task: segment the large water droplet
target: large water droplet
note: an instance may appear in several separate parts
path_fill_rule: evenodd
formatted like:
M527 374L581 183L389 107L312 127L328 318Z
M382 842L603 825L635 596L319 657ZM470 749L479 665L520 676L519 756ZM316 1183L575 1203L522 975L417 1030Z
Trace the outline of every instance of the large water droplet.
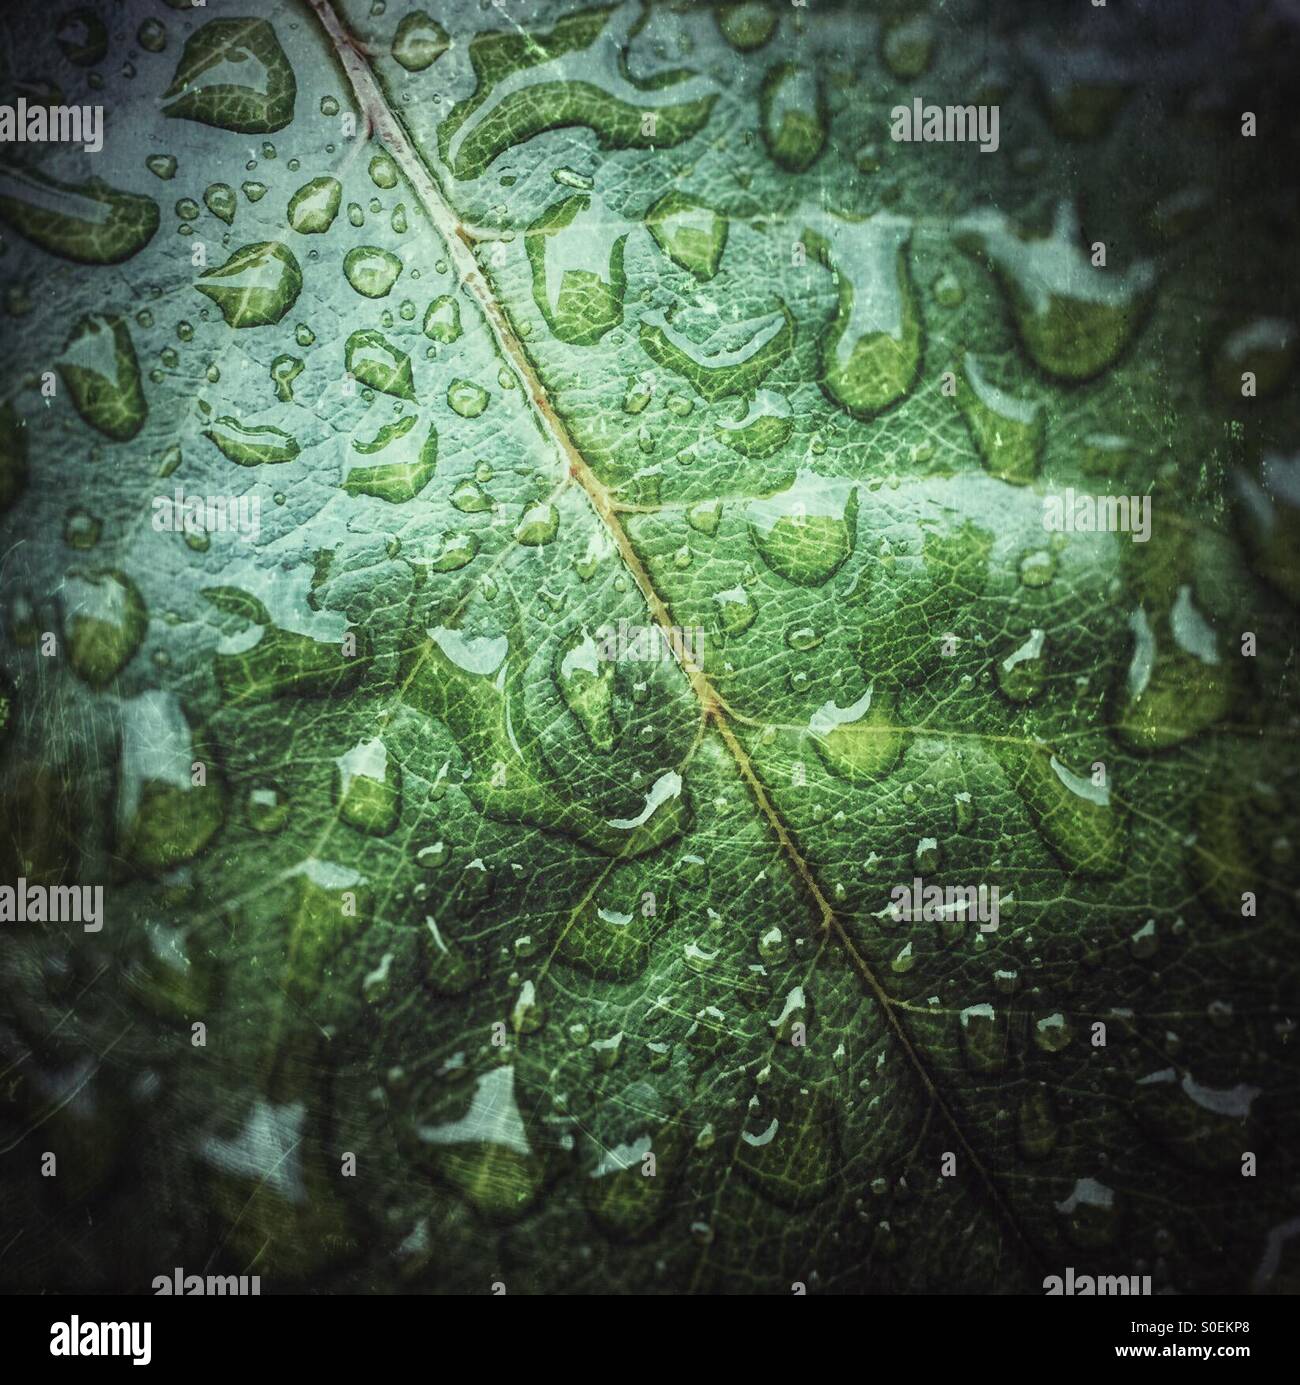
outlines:
M712 319L705 339L697 342L669 322L665 311L644 314L638 331L643 349L656 363L685 377L701 396L711 402L733 395L752 395L769 372L786 359L794 345L795 321L783 302L777 310L760 318L738 323L719 324Z
M1070 1196L1056 1205L1056 1211L1063 1217L1065 1234L1074 1246L1086 1249L1096 1249L1110 1245L1116 1237L1120 1220L1120 1209L1115 1191L1090 1177L1077 1180Z
M744 402L735 419L719 421L715 426L715 436L745 457L764 458L776 452L789 438L793 430L792 410L786 397L767 390L759 390L752 398Z
M335 760L334 797L340 819L365 834L384 837L396 826L401 810L401 770L379 737L360 743Z
M1058 207L1052 234L1044 238L1026 239L1016 233L1003 213L987 209L969 216L960 223L958 243L979 252L991 263L1006 291L1014 319L1029 355L1045 373L1068 381L1092 378L1114 362L1136 331L1155 284L1155 270L1149 262L1137 262L1125 271L1093 266L1084 251L1076 210L1064 201Z
M285 127L293 117L296 89L295 76L269 21L242 17L211 20L188 38L171 85L163 94L165 116L188 119L242 133L266 133Z
M448 725L471 769L463 788L481 812L502 821L531 823L548 830L566 833L608 855L629 858L650 850L680 833L689 813L681 777L673 771L661 774L647 792L642 812L631 818L604 818L553 785L525 717L523 683L526 660L519 652L520 637L467 637L456 629L437 626L407 658L402 679L403 695L413 706Z
M297 300L302 287L302 275L296 256L278 241L245 245L235 252L224 265L211 267L203 273L195 288L217 304L227 324L234 328L246 328L278 323Z
M147 414L138 362L128 328L121 318L96 314L83 318L71 332L58 367L78 413L87 424L114 441L127 442L141 430Z
M742 52L752 51L763 46L771 37L777 27L778 17L771 5L760 0L733 0L718 7L715 14L720 31L730 44Z
M70 666L78 678L97 690L106 687L127 664L141 644L148 627L147 612L137 586L121 571L98 571L88 573L72 572L65 581L62 594L64 628Z
M340 206L342 187L339 181L332 177L319 177L305 184L294 193L288 205L288 216L291 229L301 234L321 234L329 231L337 215Z
M1025 400L999 388L986 378L975 355L967 353L957 374L957 398L985 468L994 477L1018 485L1027 484L1038 475L1046 429L1044 404L1037 400Z
M1114 877L1121 872L1128 839L1127 817L1112 801L1107 768L1103 767L1086 777L1071 772L1046 746L1024 747L1008 745L1000 753L1010 779L1028 808L1043 838L1069 869L1090 877Z
M38 246L75 262L100 265L118 263L131 257L149 243L158 228L160 216L157 204L150 198L117 190L96 178L79 185L63 184L31 170L8 167L0 169L0 219Z
M591 196L579 195L568 198L549 209L529 227L524 239L531 267L534 300L554 335L560 340L575 345L592 345L622 320L626 282L622 263L628 228L602 206L593 208Z
M635 979L644 971L652 937L651 921L636 912L626 913L588 900L580 905L556 945L556 958L575 968L599 979L624 982Z
M1249 371L1254 377L1255 396L1262 398L1275 394L1285 382L1292 369L1296 352L1296 329L1294 323L1279 317L1255 318L1226 335L1218 347L1212 365L1212 381L1220 396L1233 402L1243 399L1243 374Z
M1165 619L1151 620L1144 606L1136 607L1129 620L1134 645L1127 672L1120 688L1116 733L1125 744L1146 752L1182 743L1222 718L1232 705L1235 684L1230 670L1219 656L1217 634L1195 606L1190 585L1180 586Z
M787 580L803 586L820 586L836 572L853 550L856 535L857 493L853 483L837 478L825 478L802 469L788 488L772 496L751 502L746 513L752 539L768 566Z
M459 306L454 298L444 295L431 301L426 311L423 323L424 334L432 340L450 344L457 340L461 334L461 323Z
M716 274L726 242L728 230L728 221L712 209L689 198L674 189L665 194L646 212L646 223L661 250L674 262L700 280L709 280Z
M844 709L828 701L810 719L808 728L823 759L832 770L854 783L885 776L897 763L905 737L904 729L898 724L895 702L886 690L873 685L855 702Z
M514 536L517 542L524 546L537 547L553 542L559 526L559 514L557 508L548 501L541 501L527 508L516 527Z
M524 40L512 29L479 34L470 44L470 61L480 80L471 96L457 103L438 127L439 156L458 180L477 179L500 153L556 126L586 126L595 132L600 148L663 148L681 143L705 124L717 95L717 82L682 71L662 72L651 81L634 81L627 72L626 55L638 17L633 11L604 8L571 14L557 21L550 31L529 33ZM582 79L573 80L576 62Z
M224 183L214 183L207 187L204 194L204 202L210 212L228 225L232 224L237 207L237 197L233 188Z
M962 1050L967 1064L976 1073L987 1074L1001 1072L1006 1065L1008 1040L1005 1025L999 1023L993 1005L985 1003L968 1007L960 1012L959 1019Z
M841 1165L837 1111L833 1097L822 1088L781 1078L762 1089L758 1104L752 1107L741 1133L737 1164L744 1176L777 1205L792 1210L817 1204L830 1189Z
M1252 1108L1262 1089L1242 1083L1231 1088L1215 1089L1196 1082L1189 1071L1180 1074L1173 1067L1147 1075L1136 1082L1134 1109L1140 1126L1187 1166L1208 1171L1239 1168L1243 1151L1255 1147Z
M392 56L406 71L417 72L425 70L450 46L450 40L443 27L422 10L404 15L395 32L392 45Z
M1044 653L1045 633L1042 629L1034 628L1028 638L995 665L999 688L1011 701L1028 702L1037 697L1045 685L1047 673L1047 661Z
M447 393L447 403L454 412L465 419L480 416L488 406L490 399L488 392L480 386L471 381L457 378L449 385Z
M368 494L392 503L401 503L410 499L424 487L435 472L437 459L438 437L436 427L431 424L422 441L418 435L413 435L418 416L410 414L381 427L373 440L366 444L354 439L352 445L354 452L366 456L381 454L381 461L366 465L349 465L342 485L347 492ZM452 570L435 562L431 564L436 571ZM476 550L475 544L463 561L467 562Z
M194 743L190 727L175 695L154 689L121 704L122 738L116 809L116 850L119 857L146 871L160 873L196 856L209 842L224 820L224 790L216 768ZM195 763L203 765L202 784L195 784Z
M912 222L883 212L860 222L851 222L819 211L806 214L804 237L809 249L834 273L838 286L838 310L820 340L821 384L828 396L858 418L870 418L899 401L915 383L921 363L921 326L908 260Z
M557 667L557 684L566 706L579 722L592 745L598 750L608 752L614 745L613 708L614 664L600 657L600 647L585 628L571 637L559 659Z
M775 65L766 75L760 94L760 120L764 141L773 160L783 169L795 173L805 171L820 154L827 137L827 113L824 99L817 76L807 68L791 63Z
M411 363L408 355L395 346L377 330L365 329L351 333L345 345L345 362L348 373L365 386L400 399L415 402L415 394Z
M513 1220L525 1214L542 1187L542 1165L532 1150L516 1099L514 1067L500 1065L478 1078L467 1110L460 1118L422 1127L418 1134L438 1175L463 1195L480 1214L499 1222Z
M375 246L360 246L349 250L344 260L344 274L352 288L358 293L370 298L381 298L389 293L405 267L400 258L391 252Z
M296 439L271 425L245 425L231 416L223 416L214 420L203 432L229 460L244 466L286 463L298 455L299 447Z

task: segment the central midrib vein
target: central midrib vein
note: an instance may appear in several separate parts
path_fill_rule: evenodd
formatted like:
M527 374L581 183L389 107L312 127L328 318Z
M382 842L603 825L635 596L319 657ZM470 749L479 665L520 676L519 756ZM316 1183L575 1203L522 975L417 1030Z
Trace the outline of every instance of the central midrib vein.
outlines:
M705 675L683 658L671 614L619 518L612 494L587 464L552 405L540 376L477 263L469 231L451 206L422 155L388 101L373 71L329 0L307 0L326 33L353 90L361 115L400 167L434 227L445 243L461 283L467 287L482 311L498 349L517 374L543 433L559 452L570 480L581 486L636 583L656 624L668 635L678 663L712 724L733 758L760 811L817 912L818 926L836 940L880 1008L893 1035L899 1041L928 1097L941 1112L963 1153L977 1172L1004 1223L1020 1239L1030 1245L992 1175L974 1149L876 975L852 941L775 806L729 722L721 702Z

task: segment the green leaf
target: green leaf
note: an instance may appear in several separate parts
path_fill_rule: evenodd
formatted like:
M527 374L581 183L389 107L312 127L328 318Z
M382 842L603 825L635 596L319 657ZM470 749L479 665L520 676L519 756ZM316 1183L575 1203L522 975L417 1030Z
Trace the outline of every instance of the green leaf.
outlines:
M260 17L211 17L182 3L101 33L107 183L86 176L78 149L0 175L10 370L0 416L0 882L104 885L104 927L3 923L5 1139L58 1154L57 1181L30 1159L0 1164L7 1284L147 1292L149 1265L261 1274L268 1290L550 1293L1041 1292L1049 1274L1151 1275L1157 1292L1285 1291L1297 1286L1294 853L1300 827L1295 618L1299 441L1289 112L1270 108L1269 24L1205 3L1179 45L1119 5L1070 44L1036 7L915 5L515 6L320 0ZM1001 144L891 139L892 107L913 102L1000 107ZM11 33L15 73L88 61L101 39L51 21ZM1260 132L1244 138L1221 92L1254 91Z

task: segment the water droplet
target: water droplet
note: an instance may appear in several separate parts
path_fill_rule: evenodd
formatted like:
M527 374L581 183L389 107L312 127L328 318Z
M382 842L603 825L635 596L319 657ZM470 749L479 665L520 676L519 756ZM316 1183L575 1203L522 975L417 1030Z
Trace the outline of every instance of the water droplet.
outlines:
M124 442L134 437L143 426L147 413L138 362L129 330L120 318L96 314L83 318L71 332L58 366L78 414L87 424L113 441Z
M473 382L459 378L453 380L447 391L447 403L454 412L463 418L473 418L482 414L488 405L490 397L487 391Z
M369 173L372 180L377 187L387 190L397 186L399 179L399 173L397 165L388 153L382 150L372 157L369 166Z
M94 11L85 7L77 7L60 16L55 31L55 40L60 50L69 61L80 67L89 67L101 62L108 49L108 34L104 23Z
M660 248L672 261L700 280L709 280L716 274L727 239L728 224L726 219L710 208L692 200L674 189L665 194L646 213L646 224Z
M64 542L76 549L85 551L92 548L98 543L102 530L102 524L100 520L85 509L78 507L70 510L66 516L63 533Z
M748 321L726 323L710 322L706 339L697 342L673 325L664 311L644 313L639 328L640 345L656 363L686 378L699 394L711 403L732 395L752 395L769 372L786 359L795 344L794 318L782 301L774 312Z
M277 397L282 402L292 402L294 397L293 392L293 383L304 369L304 363L299 359L284 353L273 360L270 369L270 373Z
M0 219L41 248L81 264L118 264L140 251L156 233L160 219L159 206L150 198L117 190L96 178L79 185L60 183L34 171L11 167L0 169Z
M372 299L386 296L391 290L404 268L403 262L391 252L374 246L362 246L351 249L344 258L344 274L352 288L357 292Z
M857 507L856 487L850 482L801 470L788 488L772 496L750 502L747 513L750 534L763 559L772 570L788 580L802 586L820 586L836 572L853 550L856 533Z
M320 177L307 182L293 194L288 205L288 216L290 225L294 231L303 234L321 234L329 231L337 215L340 206L342 187L340 182L332 177Z
M919 375L921 352L921 324L908 262L912 222L882 211L864 221L850 221L815 210L804 215L803 239L820 261L832 271L839 288L837 312L820 339L821 383L828 395L856 418L870 418L896 403L911 389Z
M556 682L565 704L581 725L588 739L597 750L610 751L614 745L613 708L614 664L602 658L600 648L585 628L570 637L557 663Z
M975 1072L984 1074L1000 1072L1005 1067L1007 1040L1003 1027L999 1025L993 1006L987 1003L969 1007L961 1011L959 1016L962 1050L968 1065Z
M147 632L148 618L143 600L135 584L121 571L71 572L64 584L62 595L64 631L70 665L75 675L92 688L100 690L108 686L134 655Z
M754 0L734 0L719 7L715 12L719 28L726 40L739 51L746 52L762 47L771 37L777 26L778 18L771 5Z
M477 554L479 545L477 537L473 534L454 531L444 531L441 535L436 553L429 561L429 568L436 572L446 572L458 570L468 564Z
M283 127L292 119L296 92L295 76L270 23L261 19L235 18L211 20L187 39L177 70L162 99L172 102L162 110L165 116L192 120L241 133L268 133Z
M760 93L760 115L763 138L772 159L785 171L798 173L806 170L819 155L826 141L827 112L818 77L807 68L791 63L777 64L767 72Z
M474 481L466 479L458 483L453 491L451 499L454 507L464 513L479 513L491 511L495 506L494 500Z
M1058 1053L1068 1046L1072 1037L1072 1028L1065 1016L1058 1012L1037 1019L1034 1023L1033 1034L1034 1045L1043 1052Z
M891 771L899 758L905 737L904 729L898 725L894 699L882 686L872 684L858 701L843 709L828 701L810 718L809 727L816 747L830 769L854 783L879 778Z
M398 25L392 44L392 57L409 72L425 71L451 45L446 30L423 11L416 11L405 16Z
M559 515L555 506L548 502L539 502L526 509L515 530L515 540L523 546L538 547L549 543L555 538L559 524Z
M1020 1104L1017 1115L1017 1142L1022 1156L1031 1160L1039 1160L1047 1157L1055 1149L1059 1133L1058 1123L1054 1113L1051 1098L1047 1090L1041 1087L1034 1087L1026 1094Z
M1110 1245L1115 1240L1120 1220L1120 1210L1114 1190L1091 1178L1077 1179L1071 1196L1056 1205L1056 1210L1064 1219L1065 1234L1072 1244L1080 1248L1095 1249Z
M722 502L716 498L694 503L689 506L686 512L687 523L696 531L711 536L717 532L722 512Z
M234 329L271 325L280 321L297 300L302 287L301 271L295 255L279 242L265 242L246 245L235 252L224 265L205 270L195 288L218 305L226 323Z
M461 325L459 305L452 297L445 295L431 301L426 311L423 324L423 330L426 337L445 343L452 343L461 336Z
M1045 685L1047 674L1047 661L1044 653L1045 633L1042 629L1034 628L1027 639L996 664L996 674L999 687L1005 696L1016 702L1028 702L1037 697Z
M515 1074L512 1066L497 1066L478 1078L467 1111L461 1118L419 1128L419 1140L429 1148L428 1156L441 1179L452 1186L482 1215L497 1223L516 1220L528 1210L543 1187L543 1163L532 1151L515 1094Z
M1071 772L1045 745L1027 748L1008 746L1001 751L1002 761L1016 790L1026 804L1041 835L1069 869L1091 877L1113 877L1122 870L1128 835L1126 816L1112 803L1109 781L1097 784L1094 776L1084 777Z
M361 330L351 333L345 345L345 360L347 372L363 385L396 398L415 402L415 393L410 358L376 330Z
M1231 1088L1212 1088L1197 1082L1191 1074L1171 1067L1139 1078L1135 1086L1133 1108L1142 1130L1157 1141L1185 1166L1202 1171L1224 1171L1240 1167L1242 1151L1258 1147L1253 1108L1261 1089L1241 1083Z
M983 255L995 270L1007 294L1020 335L1031 358L1046 374L1065 380L1085 380L1098 374L1115 360L1136 331L1155 284L1155 270L1149 262L1137 262L1126 271L1094 268L1084 251L1077 213L1068 202L1059 203L1051 236L1029 240L1015 233L1004 214L988 209L970 215L959 225L958 244Z
M268 834L278 832L287 822L291 807L291 801L281 788L271 783L260 783L250 788L245 801L245 814L250 826L259 833Z
M116 856L151 874L167 870L200 854L224 821L224 789L215 769L202 787L192 783L192 763L209 758L194 741L191 729L174 694L152 689L121 703L122 733L116 806Z
M985 468L993 477L1018 485L1027 484L1038 475L1046 429L1044 404L1040 401L1021 399L993 385L983 374L976 357L968 352L958 373L957 402L963 413Z
M298 443L293 437L270 425L245 426L232 416L222 416L213 421L203 432L229 460L245 466L286 463L297 456L299 451Z
M964 301L965 291L961 279L951 271L943 271L934 280L932 290L935 300L941 306L947 308L957 307Z
M402 797L401 767L393 760L381 738L374 738L358 744L335 760L334 799L340 820L370 836L386 836L396 826L400 813Z
M552 170L552 178L559 185L579 191L590 191L593 186L593 178L566 167L560 167Z
M1296 331L1293 323L1282 318L1263 317L1254 319L1226 335L1216 350L1211 370L1214 385L1221 398L1238 402L1242 399L1243 372L1251 372L1255 377L1256 396L1262 398L1275 394L1283 385L1291 371L1295 357Z
M715 436L745 457L764 458L776 452L789 438L793 430L792 410L787 399L771 391L759 390L752 398L744 401L736 417L719 421L714 428Z
M619 219L600 206L593 209L591 196L575 195L548 209L528 228L524 239L532 273L534 299L553 334L560 340L575 345L592 345L622 320L625 283L623 258L628 229Z
M716 608L716 614L720 630L725 635L738 635L743 633L753 624L757 611L752 599L744 587L739 585L715 594L713 598Z
M918 14L898 19L890 23L884 32L881 44L881 55L890 72L897 78L904 80L919 77L929 69L935 40L934 22L929 15Z
M1057 555L1046 549L1039 549L1025 554L1020 561L1018 571L1020 584L1032 589L1040 588L1049 584L1055 576L1058 564Z
M159 53L165 49L167 36L165 27L160 21L151 18L143 21L137 32L137 40L143 50L152 53Z

